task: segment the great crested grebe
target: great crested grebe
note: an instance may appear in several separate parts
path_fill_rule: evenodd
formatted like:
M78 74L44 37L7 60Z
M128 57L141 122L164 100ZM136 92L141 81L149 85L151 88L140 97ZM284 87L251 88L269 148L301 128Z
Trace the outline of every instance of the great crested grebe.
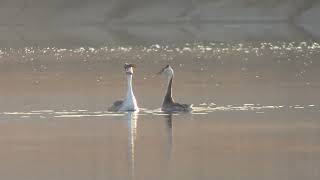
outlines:
M172 86L173 82L174 72L171 66L169 65L165 66L158 74L164 74L167 78L168 82L167 89L163 102L162 107L162 111L172 112L179 111L192 111L192 104L184 104L176 103L173 98L172 95Z
M127 87L126 98L123 100L115 101L112 106L107 110L112 111L139 111L139 107L138 107L136 99L134 95L132 87L133 69L133 68L137 67L133 64L131 64L125 63L124 67L127 78Z

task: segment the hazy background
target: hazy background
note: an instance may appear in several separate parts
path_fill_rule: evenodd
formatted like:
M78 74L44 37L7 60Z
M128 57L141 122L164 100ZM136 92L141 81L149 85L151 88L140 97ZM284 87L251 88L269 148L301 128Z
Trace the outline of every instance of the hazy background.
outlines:
M0 0L0 180L7 180L130 180L138 179L209 180L216 179L233 180L320 180L320 175L320 70L320 28L319 24L320 10L320 0L115 0ZM166 80L154 75L168 63L175 69L173 92L176 102L194 104L195 110L189 113L165 114L159 110L166 90ZM106 111L114 101L124 98L126 82L123 66L126 61L138 65L134 72L133 89L141 109L139 113L115 113Z
M318 21L320 14L320 2L315 0L189 0L63 0L0 0L0 47L48 46L55 46L76 47L80 45L89 46L99 46L111 43L125 45L129 44L176 43L181 43L199 41L217 41L221 42L242 41L263 41L282 40L287 41L318 40L320 36L320 27Z

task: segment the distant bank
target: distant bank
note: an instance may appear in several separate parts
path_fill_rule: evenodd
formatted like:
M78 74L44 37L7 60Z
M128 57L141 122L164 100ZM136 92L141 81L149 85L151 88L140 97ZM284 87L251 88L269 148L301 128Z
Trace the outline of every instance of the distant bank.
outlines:
M129 44L133 42L138 43L171 42L208 41L238 41L249 40L254 41L277 40L320 40L320 26L318 22L320 15L320 2L316 0L293 1L289 0L274 0L270 1L258 0L153 0L57 0L1 0L0 5L0 42L2 47L26 45L50 45L50 42L56 41L53 45L57 44L68 45L77 44L100 45L106 42L124 43Z

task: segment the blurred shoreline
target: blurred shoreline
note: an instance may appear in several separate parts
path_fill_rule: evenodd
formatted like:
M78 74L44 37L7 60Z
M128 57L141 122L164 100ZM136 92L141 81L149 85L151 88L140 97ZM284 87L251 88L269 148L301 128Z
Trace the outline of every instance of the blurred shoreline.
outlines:
M22 1L18 0L5 0L0 2L0 48L12 48L41 46L42 47L62 47L71 48L83 46L89 46L100 47L108 44L125 45L139 45L203 42L242 42L257 41L261 42L280 41L319 41L320 35L320 25L318 21L320 10L320 2L313 0L296 1L280 0L271 1L233 0L218 0L214 1L196 0L188 0L184 1L178 0L166 1L154 0L150 1L142 0L133 1L123 0L116 1L108 0L71 0L67 2L62 0L53 1L45 0Z
M110 45L120 46L133 45L171 44L181 44L199 42L270 42L281 41L285 42L318 41L318 37L315 36L302 27L281 22L277 23L222 23L203 23L193 24L189 23L173 24L162 23L156 24L116 24L106 25L84 26L83 25L77 26L73 25L67 26L41 26L43 25L31 26L20 25L12 26L0 26L0 48L46 47L74 48L85 46L100 47Z

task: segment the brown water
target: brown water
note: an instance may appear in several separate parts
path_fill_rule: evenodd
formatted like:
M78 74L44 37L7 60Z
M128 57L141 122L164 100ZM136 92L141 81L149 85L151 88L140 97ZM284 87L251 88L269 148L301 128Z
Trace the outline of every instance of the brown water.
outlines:
M303 42L289 43L275 42L277 43L211 44L193 44L162 46L158 45L149 46L86 48L72 49L46 48L1 49L0 54L0 178L8 180L23 179L27 180L46 179L51 180L130 179L231 179L316 180L320 178L320 122L319 67L320 47L317 43ZM175 69L174 96L178 102L194 104L195 109L192 113L168 114L159 111L165 88L163 79L154 75L166 64L171 64ZM122 68L124 62L136 63L138 67L134 75L134 89L141 111L137 113L115 113L107 112L107 107L125 94L125 79Z

